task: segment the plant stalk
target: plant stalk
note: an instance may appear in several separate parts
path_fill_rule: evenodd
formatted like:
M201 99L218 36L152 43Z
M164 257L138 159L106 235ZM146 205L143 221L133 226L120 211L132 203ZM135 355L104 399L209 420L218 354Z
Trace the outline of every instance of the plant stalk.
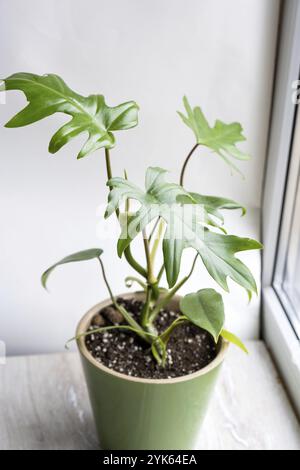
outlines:
M145 269L135 260L131 252L131 249L129 245L125 250L124 253L126 259L132 268L145 278L147 278L147 273ZM106 165L107 177L109 181L112 177L112 171L110 155L109 149L105 148L105 155ZM118 207L116 210L116 214L118 219L120 214ZM112 189L111 186L110 189Z
M133 318L122 306L118 305L114 297L107 281L103 264L101 259L99 258L104 280L107 286L113 304L118 311L122 314L129 325L137 330L137 334L150 344L153 342L149 338L149 333L145 331L143 327L148 330L147 324L152 294L155 295L157 287L157 281L153 273L148 238L143 236L147 263L147 271L136 261L131 252L130 246L127 247L124 252L125 257L130 266L134 269L148 281L147 289L146 302L142 314L142 326L137 322ZM105 154L107 174L108 179L112 179L112 172L110 154L109 149L105 149ZM149 328L153 331L154 335L156 335L156 333L150 324ZM117 209L116 214L119 220L119 209Z
M110 296L112 302L114 306L121 314L125 319L130 326L135 329L138 335L146 341L152 343L147 336L142 328L127 311L125 308L118 304L113 294L107 278L105 270L104 265L100 257L98 259L99 261L102 273L103 279L105 283Z
M151 313L149 319L149 323L153 323L160 311L162 309L167 305L176 293L187 281L191 276L194 270L195 264L197 259L199 255L198 256L198 252L194 259L191 269L188 275L184 277L181 281L170 290L156 306Z
M148 283L146 291L146 298L141 314L141 323L142 327L146 329L147 328L149 311L151 299L151 288Z
M105 154L106 164L107 176L108 180L112 179L112 170L111 166L110 153L108 148L105 148ZM110 188L111 190L111 187Z
M188 163L190 159L194 152L200 144L196 143L191 150L187 156L184 162L180 175L180 185L183 186L184 182L184 176L186 169Z
M152 261L150 252L149 241L145 230L143 230L142 235L143 235L143 239L145 252L146 257L147 267L148 276L147 276L149 284L152 285L156 283L158 281L157 280L154 275Z
M153 271L153 264L151 255L150 251L149 240L144 229L142 233L143 237L144 245L147 264L147 281L148 281L146 293L146 301L142 311L141 320L142 326L148 331L154 332L153 330L153 326L149 320L149 312L152 299L157 299L159 296L158 283Z
M163 263L159 271L158 275L157 277L159 283L160 281L165 269L165 267L164 263Z
M155 237L152 247L150 257L151 255L151 260L153 266L154 264L154 263L157 251L163 234L164 224L164 220L162 219L158 219L159 222L158 227L158 232L156 236ZM149 244L151 240L151 239L149 236Z
M130 246L129 246L124 250L124 254L125 258L131 267L142 276L146 279L147 279L147 272L135 259L132 254Z

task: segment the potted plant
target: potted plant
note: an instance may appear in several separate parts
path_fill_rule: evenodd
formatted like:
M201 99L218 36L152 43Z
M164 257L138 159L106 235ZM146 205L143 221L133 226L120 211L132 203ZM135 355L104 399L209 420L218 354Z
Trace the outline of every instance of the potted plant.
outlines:
M51 272L57 267L67 263L95 259L99 266L110 297L92 308L79 323L75 338L80 352L102 449L194 449L198 440L198 432L221 365L230 342L247 351L242 342L224 327L225 317L222 295L214 289L200 286L198 291L179 297L178 292L202 261L202 265L221 288L228 292L227 278L230 278L245 289L249 297L257 291L255 280L246 265L234 255L240 251L260 249L262 244L252 239L227 234L221 210L245 209L239 204L229 199L190 192L184 185L185 171L190 158L198 147L205 146L218 155L234 169L233 159L249 159L235 144L245 139L239 123L226 124L218 120L211 128L199 106L192 109L187 99L183 99L185 113L179 112L181 119L194 133L196 142L183 163L179 184L167 182L166 169L151 167L146 170L145 188L130 181L126 175L113 176L110 151L115 145L115 131L133 128L138 123L138 106L133 100L114 107L107 106L102 95L82 96L72 91L59 76L51 74L41 76L28 73L17 73L5 79L3 89L23 91L29 104L7 123L6 127L25 126L58 112L68 114L72 118L54 134L49 145L49 153L55 153L71 139L84 132L89 136L76 157L81 158L103 148L107 175L108 199L105 218L116 215L120 223L120 235L117 245L118 256L125 259L136 274L125 279L128 285L137 282L140 292L114 296L102 259L102 248L88 249L68 256L47 269L41 277L44 288ZM187 248L194 250L195 257L187 273L182 278L180 272L182 253ZM145 266L133 256L131 241L140 236L145 252ZM159 270L155 264L157 249L163 249L163 263ZM132 201L138 201L139 207L133 208ZM162 286L163 274L167 285Z

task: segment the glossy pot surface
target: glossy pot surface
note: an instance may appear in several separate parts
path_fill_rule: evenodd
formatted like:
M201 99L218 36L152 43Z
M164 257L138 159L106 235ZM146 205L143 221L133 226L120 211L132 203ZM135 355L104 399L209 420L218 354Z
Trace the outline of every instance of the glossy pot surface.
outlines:
M209 365L195 373L186 376L173 379L146 379L131 377L114 371L101 364L93 358L86 348L83 337L77 340L97 429L101 448L111 450L129 450L196 449L199 442L199 431L222 363L229 344L220 338L218 346L218 353L216 357ZM112 304L109 299L94 306L81 320L77 329L77 335L86 332L94 315L106 306ZM127 298L145 299L143 293L128 293L120 296ZM180 297L175 296L169 306L172 309L178 309Z

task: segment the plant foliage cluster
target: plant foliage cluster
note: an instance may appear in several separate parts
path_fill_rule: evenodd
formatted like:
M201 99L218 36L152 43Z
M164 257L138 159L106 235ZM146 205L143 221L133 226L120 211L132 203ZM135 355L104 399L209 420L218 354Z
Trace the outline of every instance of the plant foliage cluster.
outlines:
M82 158L102 148L107 175L108 199L105 217L117 216L120 222L120 235L117 245L118 257L125 257L135 274L125 279L128 285L137 282L145 291L145 302L139 321L135 320L129 311L118 303L108 282L102 258L102 249L94 248L82 251L66 257L49 268L42 276L42 283L45 288L50 273L57 267L67 263L96 259L99 263L103 278L114 306L124 316L125 325L99 328L99 332L114 328L126 328L134 332L150 345L155 358L160 365L164 366L168 341L174 329L184 322L190 322L208 331L217 343L221 336L246 351L245 346L235 335L224 328L225 316L222 295L213 288L202 288L183 297L180 303L181 315L160 335L154 326L156 318L177 292L189 279L200 262L219 286L228 292L228 277L245 289L250 299L252 294L257 292L256 283L248 267L235 255L239 252L261 248L261 244L255 240L228 234L224 225L223 210L241 210L245 215L245 208L233 200L191 192L184 187L184 177L189 160L198 147L205 146L220 157L233 169L239 171L234 160L245 160L250 157L237 147L238 143L245 140L240 123L226 124L218 120L211 128L200 107L192 108L186 97L183 98L184 112L178 113L182 120L194 133L195 142L183 164L178 184L168 182L165 168L151 167L146 170L144 189L137 185L125 176L113 176L111 161L111 149L116 145L115 132L135 127L138 122L138 105L132 100L113 107L107 105L102 95L82 96L71 90L59 76L51 74L41 76L28 73L17 73L4 80L5 90L19 90L25 94L28 104L5 125L10 128L29 125L55 113L63 113L71 117L54 135L49 142L49 153L55 153L79 134L85 133L87 138L76 158ZM195 256L189 272L180 279L182 255L186 248L194 250ZM140 237L144 247L145 255L144 265L132 254L131 243L136 237ZM161 246L163 253L163 263L157 270L156 255ZM139 201L138 210L131 210L131 200ZM164 273L168 287L161 285Z

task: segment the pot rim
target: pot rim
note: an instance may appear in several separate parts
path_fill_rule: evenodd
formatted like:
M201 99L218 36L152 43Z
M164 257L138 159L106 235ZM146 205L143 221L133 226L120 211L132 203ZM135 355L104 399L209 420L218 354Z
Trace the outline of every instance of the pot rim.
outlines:
M169 379L154 379L134 377L115 371L107 367L96 360L88 350L84 341L85 337L83 336L76 340L79 351L92 365L104 372L117 378L137 383L169 385L177 383L189 381L206 374L214 369L222 363L229 346L229 342L220 337L219 342L219 350L217 355L214 360L209 363L208 365L196 372L187 375ZM107 299L92 307L81 319L78 324L76 331L76 336L86 332L92 318L103 308L111 304L111 299ZM118 295L126 299L134 297L142 297L143 293L141 292L131 292ZM179 302L181 296L175 295L172 300L174 302Z

